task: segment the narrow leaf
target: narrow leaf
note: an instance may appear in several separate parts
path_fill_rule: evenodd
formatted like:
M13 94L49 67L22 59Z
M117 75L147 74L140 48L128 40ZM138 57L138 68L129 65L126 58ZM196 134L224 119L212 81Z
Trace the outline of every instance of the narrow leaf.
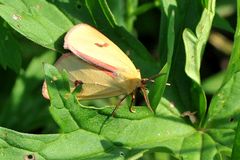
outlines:
M37 0L33 1L25 0L13 0L9 1L5 0L0 0L0 16L12 27L17 31L23 35L36 43L48 48L55 50L62 50L62 39L58 39L72 26L72 23L66 18L62 12L61 12L54 6L44 0Z

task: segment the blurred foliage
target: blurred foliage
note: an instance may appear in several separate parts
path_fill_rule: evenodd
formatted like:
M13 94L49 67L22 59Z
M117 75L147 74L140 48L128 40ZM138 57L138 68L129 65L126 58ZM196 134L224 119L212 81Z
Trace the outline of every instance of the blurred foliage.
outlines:
M0 159L14 160L26 158L45 159L139 159L171 160L182 159L187 160L214 159L219 160L239 157L239 134L236 134L239 129L238 122L240 118L240 77L239 20L240 2L235 0L198 0L194 1L186 0L124 0L120 1L106 0L0 0L0 72L1 76L0 103ZM122 103L122 107L117 111L115 117L110 116L114 106L118 102L119 97L78 102L75 98L74 94L64 98L69 89L66 73L60 73L52 65L60 55L66 52L63 48L64 35L73 25L79 23L87 23L94 26L108 37L126 53L140 71L143 78L159 73L165 73L152 84L148 84L150 102L155 111L154 115L149 111L142 100L142 95L137 95L136 108L136 113L129 112L128 107L130 99ZM50 102L42 97L41 89L45 77L49 88ZM55 76L59 78L54 82Z

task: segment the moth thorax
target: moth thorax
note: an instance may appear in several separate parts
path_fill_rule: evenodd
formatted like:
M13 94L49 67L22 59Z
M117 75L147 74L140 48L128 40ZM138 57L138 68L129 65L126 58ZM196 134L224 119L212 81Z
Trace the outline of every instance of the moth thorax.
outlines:
M131 77L128 75L126 79L124 81L124 87L128 94L131 93L137 88L141 86L141 77L137 76L136 75Z

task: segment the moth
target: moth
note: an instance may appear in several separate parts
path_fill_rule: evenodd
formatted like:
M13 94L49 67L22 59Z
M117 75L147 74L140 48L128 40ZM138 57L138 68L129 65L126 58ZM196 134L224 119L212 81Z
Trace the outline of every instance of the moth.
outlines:
M135 99L135 92L139 87L142 92L148 108L153 112L146 91L146 82L151 80L154 78L141 78L141 73L134 65L125 53L115 44L104 35L90 25L82 23L75 26L69 30L64 39L64 48L70 50L72 53L63 54L57 61L55 65L58 70L60 71L64 69L67 71L70 82L70 86L72 91L80 82L82 85L82 90L76 94L79 100L84 100L102 98L106 98L115 96L124 95L124 96L120 101L115 108L113 112L117 109L122 101L130 94L132 98L131 104L130 111L133 111L132 104ZM44 82L42 93L44 97L49 99L46 83Z

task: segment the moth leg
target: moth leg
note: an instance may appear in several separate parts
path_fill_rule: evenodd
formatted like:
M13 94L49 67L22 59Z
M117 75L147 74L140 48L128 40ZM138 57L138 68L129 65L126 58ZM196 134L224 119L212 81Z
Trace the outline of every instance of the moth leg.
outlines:
M122 97L116 105L116 106L113 111L112 114L113 117L116 111L120 106L120 105L122 102L128 95L124 95L126 96Z
M83 82L80 80L75 80L74 83L75 88L73 89L72 94L74 94L77 98L77 93L79 93L82 89Z
M140 88L142 92L146 103L148 108L149 108L150 111L154 113L153 109L151 107L148 97L146 92L146 88L143 86L140 87Z
M134 90L131 94L131 99L132 97L131 102L129 108L130 112L134 113L135 112L133 104L136 98L135 94L136 96L136 91Z

